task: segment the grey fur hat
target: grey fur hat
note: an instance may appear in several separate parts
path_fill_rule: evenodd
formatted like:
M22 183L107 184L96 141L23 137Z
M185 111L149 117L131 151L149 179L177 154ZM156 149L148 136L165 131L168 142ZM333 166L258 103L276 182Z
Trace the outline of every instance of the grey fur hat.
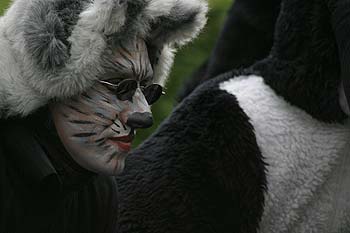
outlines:
M206 23L207 3L203 0L14 0L11 6L0 21L0 118L12 116L26 116L52 99L58 99L69 98L82 92L91 86L103 72L103 56L108 50L111 43L137 35L147 39L149 46L154 49L156 58L154 66L155 82L164 86L170 69L173 63L175 48L188 42L197 36Z

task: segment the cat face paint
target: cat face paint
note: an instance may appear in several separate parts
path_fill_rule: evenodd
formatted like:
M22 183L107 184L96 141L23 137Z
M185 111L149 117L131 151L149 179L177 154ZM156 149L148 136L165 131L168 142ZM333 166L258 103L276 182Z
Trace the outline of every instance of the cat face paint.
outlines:
M108 175L117 175L123 170L126 157L131 148L131 144L137 128L146 128L151 126L153 121L150 106L145 96L151 96L147 91L152 84L152 69L149 61L145 43L141 40L137 40L135 43L131 43L116 50L111 61L115 64L110 70L104 81L97 82L92 88L85 93L73 99L60 103L54 103L50 107L56 129L61 140L66 149L75 161L83 167L91 171ZM137 83L132 88L127 85L123 88L112 88L126 79L131 80L131 83ZM126 93L127 98L119 98ZM110 71L116 69L113 73Z

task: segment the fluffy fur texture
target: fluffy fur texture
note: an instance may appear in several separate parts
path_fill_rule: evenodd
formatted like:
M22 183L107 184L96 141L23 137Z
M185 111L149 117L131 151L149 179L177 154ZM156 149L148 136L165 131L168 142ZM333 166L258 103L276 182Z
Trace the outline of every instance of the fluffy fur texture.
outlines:
M302 233L317 232L321 233L348 232L350 228L350 205L349 186L350 188L349 152L350 124L328 124L318 121L300 109L291 105L275 94L273 90L263 82L263 78L254 75L237 77L220 84L221 89L225 90L236 97L240 106L247 115L254 128L258 144L267 165L267 182L268 186L263 218L261 222L261 233L289 232Z
M195 37L203 27L206 21L207 4L202 0L96 0L92 1L82 0L15 0L10 8L0 20L0 47L2 51L0 58L0 103L1 117L16 115L27 115L50 100L70 97L80 93L90 87L103 72L103 57L117 41L133 39L136 35L148 41L149 45L154 51L155 82L164 85L174 57L173 52L177 45L183 45Z
M276 28L274 45L268 58L256 63L252 68L262 76L263 76L267 84L273 88L278 94L284 97L287 101L300 108L319 120L329 122L342 122L346 117L339 103L339 88L341 87L340 70L340 58L338 55L337 45L331 23L330 15L326 5L323 0L315 0L302 3L298 0L289 1L283 2L280 16Z
M349 158L350 125L339 103L340 76L341 64L329 9L323 0L283 0L276 30L273 48L269 56L246 70L229 72L204 84L188 97L184 101L157 133L129 158L125 175L119 178L122 200L120 226L126 232L151 232L161 226L170 226L162 232L218 232L307 233L314 232L327 233L350 232L349 189L350 185ZM260 197L264 192L265 173L267 177L267 189L265 201L244 196L239 201L238 208L232 198L238 193L249 193ZM246 158L244 153L254 150L254 162ZM216 165L218 160L222 165L211 170L201 163ZM213 201L220 209L217 213L208 208ZM227 151L236 146L233 152L239 152L233 158ZM220 190L221 181L232 189ZM225 219L230 219L234 224L226 225ZM219 86L226 94L217 91ZM255 175L257 180L247 178ZM261 217L261 206L265 206ZM242 128L248 124L254 127ZM237 118L242 113L245 117ZM256 186L259 179L261 186ZM191 113L182 115L183 111Z
M117 233L181 233L185 232L198 233L216 232L225 233L251 233L256 231L263 208L265 183L264 163L254 135L253 129L246 114L242 110L235 97L219 89L217 82L212 82L205 85L196 91L177 108L169 119L163 124L159 130L127 159L125 172L117 177L120 194L118 225Z

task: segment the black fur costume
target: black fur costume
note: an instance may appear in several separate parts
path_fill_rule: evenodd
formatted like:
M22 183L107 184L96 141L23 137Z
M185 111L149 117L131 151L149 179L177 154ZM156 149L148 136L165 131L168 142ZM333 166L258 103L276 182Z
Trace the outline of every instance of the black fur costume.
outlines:
M167 232L171 233L184 232L232 232L232 228L240 232L254 232L257 227L259 218L262 214L263 192L265 185L264 163L261 158L259 150L253 147L250 152L240 147L246 139L256 146L255 138L250 123L240 126L234 126L233 122L238 121L247 122L247 116L242 112L235 99L225 95L217 87L218 80L208 82L177 108L169 119L161 126L157 133L132 154L127 162L125 171L117 180L121 191L120 214L118 220L118 232ZM197 86L221 73L236 68L247 66L266 56L271 49L274 29L280 7L280 0L270 0L263 3L257 0L236 0L229 12L227 19L216 46L211 56L205 64L193 75L179 95L180 100L189 95ZM230 166L231 158L223 155L221 148L228 144L233 147L225 149L225 153L236 151L251 159L251 163L234 169ZM248 132L244 136L232 139L231 134L212 134L213 131L222 132ZM229 180L229 177L246 176L241 180ZM221 119L217 121L201 121L207 117L211 119ZM232 114L236 115L231 120L224 117ZM242 199L248 195L250 201L245 203ZM246 173L250 170L255 170L253 174ZM245 214L245 209L252 210ZM253 187L246 187L253 183ZM240 164L245 164L243 159Z
M349 174L344 166L349 164L347 152L350 128L339 102L339 89L341 85L341 71L348 54L340 50L340 54L346 54L339 57L338 47L347 46L349 24L345 20L350 7L346 1L300 0L284 0L282 4L272 50L269 56L245 70L229 72L202 85L180 104L155 134L128 158L125 174L117 178L121 194L118 233L164 233L190 232L195 233L218 232L222 233L241 232L272 232L349 232L350 226L348 200ZM277 109L272 108L260 113L265 108L258 103L266 103L264 99L273 101ZM335 19L344 21L345 33L337 33ZM254 90L256 84L256 93L240 91L240 86L250 91ZM281 120L282 124L276 129L272 122ZM291 144L291 141L302 142L307 144ZM295 123L294 127L288 127L286 123ZM264 113L269 121L265 126L265 117ZM322 147L334 148L328 151Z

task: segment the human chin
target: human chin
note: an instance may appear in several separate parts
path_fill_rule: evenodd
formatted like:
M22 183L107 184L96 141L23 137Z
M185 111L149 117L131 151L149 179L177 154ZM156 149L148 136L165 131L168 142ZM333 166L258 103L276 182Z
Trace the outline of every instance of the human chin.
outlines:
M59 103L52 104L50 108L55 126L62 143L67 151L78 164L86 169L99 174L112 175L116 175L123 171L125 160L128 153L130 151L135 132L136 131L125 124L127 116L133 102L129 101L121 101L116 98L115 95L102 86L98 85L85 93L74 99Z

